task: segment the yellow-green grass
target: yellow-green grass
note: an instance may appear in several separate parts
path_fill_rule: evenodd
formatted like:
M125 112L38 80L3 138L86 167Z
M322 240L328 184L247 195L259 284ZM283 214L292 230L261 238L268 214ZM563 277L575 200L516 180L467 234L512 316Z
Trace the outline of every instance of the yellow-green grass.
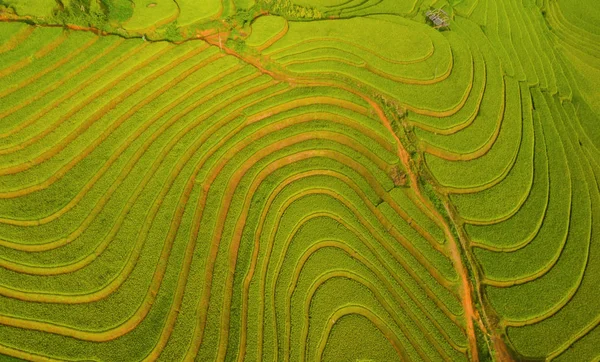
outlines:
M467 346L458 276L449 254L447 235L413 191L399 189L393 175L403 170L393 136L359 93L328 86L293 86L260 74L256 69L200 41L179 45L57 32L68 46L82 50L63 61L51 50L2 81L24 79L1 98L22 101L2 103L6 121L0 149L2 189L0 193L0 281L1 353L29 359L45 356L64 359L176 359L197 355L198 359L290 356L333 356L345 325L322 327L331 317L351 324L357 317L372 326L357 333L374 344L389 343L380 356L464 360ZM332 282L348 293L339 304L324 304L320 301ZM336 260L336 268L323 268L313 260L324 257ZM303 336L307 338L302 351L292 341ZM81 67L77 61L86 56L95 60Z
M488 121L483 123L497 128L488 133L480 135L482 131L476 128L480 125L475 123L470 127L458 133L443 138L449 145L450 150L439 152L425 148L428 153L425 158L427 165L442 186L460 190L468 188L476 188L491 184L501 178L511 167L518 153L522 131L519 87L516 82L506 79L506 87L505 104L490 117ZM467 148L472 143L476 143L471 149Z
M177 21L178 26L185 26L205 21L219 17L223 9L222 0L178 0L177 3L180 12Z
M598 37L599 28L597 22L600 18L595 11L595 4L590 1L583 1L578 3L572 0L562 0L557 2L558 10L567 22L572 23L576 23L576 26L580 29L579 32L587 34L592 37Z
M25 67L13 72L2 78L0 85L3 89L0 94L3 98L19 89L36 82L42 77L51 73L60 80L62 74L58 75L53 74L55 70L59 69L64 64L71 61L75 57L95 44L100 39L92 34L86 33L75 33L59 45L60 51L56 48L51 51L47 56L35 60ZM61 52L66 52L70 54L66 57ZM16 103L20 98L15 98Z
M597 313L593 306L585 315L574 301L584 286L584 280L595 276L588 274L591 249L590 243L594 240L591 223L598 206L593 206L598 197L595 178L591 176L594 165L584 156L577 158L579 144L574 132L579 130L568 122L570 112L553 97L536 90L532 92L535 108L534 117L543 128L536 126L536 135L544 134L543 146L548 149L549 168L550 194L546 197L543 188L533 187L529 196L520 210L507 219L500 218L501 223L495 225L466 227L469 233L483 250L493 246L488 252L476 248L475 253L484 270L487 298L502 319L501 324L508 326L508 336L511 343L521 355L533 357L561 355L571 344L586 336L579 331L591 329L589 322ZM540 216L530 217L530 225L535 225L540 219L539 230L527 231L525 212L529 209ZM566 320L574 318L574 310L589 317L580 317L582 321L566 329ZM562 209L557 208L561 203L560 193L564 194L565 186L571 184L572 191L563 196ZM535 184L544 183L544 174L536 171ZM549 332L558 325L562 325L560 333ZM539 206L535 207L533 195L537 195ZM564 166L557 167L557 162L562 157ZM512 238L523 242L506 244ZM561 317L567 313L571 313L571 317ZM517 304L514 300L528 301ZM544 155L541 150L534 155ZM536 299L529 298L533 294L537 295ZM528 260L524 264L518 260ZM571 171L565 175L565 170Z
M512 68L514 69L514 77L518 80L523 81L527 79L527 75L524 70L524 66L520 60L519 56L516 49L516 44L523 44L523 40L518 37L519 33L519 29L515 21L510 20L515 18L511 16L511 10L508 6L508 2L496 2L496 13L498 21L498 25L497 29L499 34L510 34L510 37L504 35L500 38L503 43L502 45L508 54L509 60L512 64Z
M543 17L537 12L535 6L531 6L525 9L528 11L521 12L526 29L528 29L526 32L531 40L532 48L530 51L530 55L534 57L534 66L540 80L540 86L546 88L551 94L555 94L558 92L556 76L551 63L551 57L553 55L543 51L544 41L546 41L544 34L545 29L543 28L544 21ZM539 60L540 64L535 60Z
M517 213L525 202L535 182L544 182L533 174L538 171L543 171L548 161L545 155L545 149L541 141L536 142L535 137L530 98L526 84L521 84L521 101L522 117L516 117L524 129L519 140L513 138L513 142L519 142L518 154L510 168L503 176L489 184L484 188L467 189L451 195L451 200L463 219L472 224L490 224L510 218Z
M262 48L267 47L288 31L288 23L285 18L278 16L261 16L254 20L251 26L251 34L245 41L248 46L253 47Z
M563 16L557 4L551 4L551 8L548 13L548 20L552 25L552 31L558 40L559 48L559 53L564 57L558 57L559 61L564 64L565 74L573 88L579 88L578 95L585 99L584 107L591 107L597 113L600 108L600 98L596 89L593 85L600 75L599 71L600 67L600 63L598 63L598 57L600 50L596 44L597 35L582 30L575 25L569 23ZM595 115L590 115L584 119L594 119Z
M526 199L522 204L512 205L517 207L517 211L511 213L509 218L502 217L495 219L485 219L486 213L476 215L477 219L473 221L468 217L475 217L467 211L467 221L466 230L472 241L476 246L496 250L506 250L517 249L526 244L535 237L543 221L548 207L549 193L548 162L546 144L541 126L538 118L534 124L536 133L535 143L536 151L533 163L527 161L527 166L532 167L534 172L532 187L527 191ZM469 201L474 200L475 206L479 209L476 202L485 197L485 193L495 192L495 187L483 192L480 197L479 193L472 194L458 195L451 197L458 200L460 206L460 197L464 197ZM482 205L488 204L486 199ZM504 187L500 183L497 187ZM495 200L491 197L490 201Z
M400 18L393 22L384 18L373 18L369 17L340 20L335 21L336 27L331 27L325 22L289 22L290 29L283 38L264 51L264 54L276 59L282 58L289 54L293 54L304 48L307 50L322 47L322 43L348 50L347 46L357 48L347 53L364 53L368 61L386 61L393 64L408 64L422 61L430 57L434 51L434 44L440 44L441 36L430 31L430 29L422 25L409 22ZM391 44L383 38L370 38L367 30L376 28L388 32L400 32L404 35L401 44ZM438 50L442 53L442 61L448 54L448 48ZM444 63L440 67L440 74L445 70ZM344 47L342 42L350 43Z
M123 116L125 110L118 107L124 99L130 102L127 109L130 113L134 102L138 108L144 105L141 101L149 102L152 98L145 98L143 93L136 91L149 84L152 91L166 84L174 77L181 74L187 65L188 70L192 65L184 62L201 52L199 49L169 48L163 45L150 50L154 51L136 67L129 68L125 78L128 82L121 82L119 78L97 91L102 94L93 93L76 107L69 107L67 111L56 108L44 119L50 127L36 135L26 134L25 140L33 137L37 142L14 149L10 154L4 155L0 173L7 178L6 186L15 185L12 187L23 185L26 175L41 175L54 173L76 154L80 158L85 156L85 149L92 150L107 137L114 136L114 132L127 120ZM67 158L60 162L45 162L58 153ZM171 62L165 55L170 51L175 53ZM29 162L18 161L15 156L23 160L29 160ZM51 127L58 126L59 133ZM80 92L77 96L82 96L86 93Z
M468 17L470 21L477 25L484 28L487 23L487 19L488 3L486 0L476 0L475 4L473 5L472 9L470 9L468 13L465 14L461 11L457 11L458 15L464 17Z
M388 98L401 99L408 109L418 113L433 115L450 115L456 113L466 101L471 90L474 67L473 58L466 43L453 33L448 33L447 38L423 25L392 17L379 16L371 18L360 18L345 20L335 20L340 29L356 24L352 29L360 29L367 26L389 26L391 31L405 32L409 28L408 24L420 31L409 31L409 37L404 46L418 42L422 50L418 53L410 52L411 58L393 56L402 48L386 49L383 45L374 53L360 46L359 50L376 62L372 65L364 60L362 65L345 59L345 55L341 58L322 45L320 38L315 38L316 53L309 53L310 61L303 56L300 62L287 64L276 59L272 54L279 49L296 49L292 45L302 44L305 35L314 36L318 34L318 29L329 30L319 23L290 22L288 31L284 36L261 53L298 78L335 79L347 80L351 84L362 84L382 93ZM348 31L334 38L346 43L352 40ZM402 76L403 69L410 73L421 74L416 77ZM313 46L312 42L308 42L306 46ZM441 94L452 95L441 98ZM320 37L327 40L327 34ZM439 43L440 49L433 46ZM296 57L295 52L290 58ZM449 47L454 48L449 53Z
M481 49L473 47L473 51L477 53L477 62L474 63L474 70L473 85L467 100L458 112L452 114L446 117L432 116L409 112L407 115L407 123L413 126L438 134L453 134L471 125L474 121L480 111L483 102L483 98L485 94L490 92L488 85L488 76L495 74L494 67L499 67L498 61L488 57L485 62L481 61L481 56L482 50L487 57L490 49L484 40L484 35L479 28L468 22L457 19L455 27L458 31L462 30L465 35L478 41L478 47L481 46Z
M589 360L594 361L598 359L597 343L596 342L599 337L600 328L598 328L598 321L594 320L584 329L582 334L579 338L571 340L569 343L562 347L553 355L556 361L569 361L575 359Z
M574 73L574 71L566 72L571 83L578 84L573 89L574 93L573 102L563 102L563 109L566 113L568 118L574 120L572 129L580 135L580 140L586 147L586 151L591 152L591 155L598 155L600 148L599 144L600 136L600 130L595 126L598 121L597 113L594 110L596 104L585 102L589 99L585 96L590 94L588 88L579 83L583 79ZM567 62L562 64L568 64Z
M512 341L527 356L554 355L563 351L571 344L584 337L581 331L589 329L590 322L597 318L595 304L588 302L585 311L581 309L582 297L584 301L589 295L588 283L596 278L593 259L593 241L597 240L591 224L592 219L598 216L598 197L596 179L592 175L589 162L584 156L577 159L570 156L570 161L572 177L581 181L574 184L573 194L577 207L572 208L568 238L556 265L543 276L528 284L510 289L504 293L495 292L491 295L502 296L495 299L508 320L506 324L516 326L507 330ZM553 112L557 130L566 136L563 142L572 155L578 154L576 140L569 132L568 124L551 97L547 96L547 104ZM508 293L528 293L529 288L535 288L539 296L534 303L530 303L530 309L514 308L507 309L502 304ZM562 325L560 334L546 328L551 325ZM539 293L540 290L547 290L547 293ZM533 315L527 315L533 311L538 311ZM587 194L587 199L581 193ZM545 336L542 340L539 336Z
M515 54L518 58L524 75L524 81L525 79L530 86L540 85L544 89L546 84L541 84L536 69L542 69L541 64L534 65L535 55L533 52L534 48L529 35L530 31L526 28L526 24L523 19L523 12L516 11L518 5L513 1L508 1L504 3L504 11L508 14L516 14L516 16L511 16L510 18L511 32Z
M130 59L144 60L161 47L148 47L141 42L127 42L119 45L118 39L112 38L113 44L118 44L116 48L111 47L109 54L101 54L101 58L92 63L97 65L92 68L84 68L84 74L68 78L65 83L60 84L46 97L41 98L40 105L44 106L36 109L30 105L22 110L21 105L15 104L11 107L5 107L6 122L3 132L3 137L9 137L14 135L38 121L42 117L53 110L55 106L77 95L85 100L86 93L80 94L82 90L105 85L111 81L116 82L135 70L135 66L120 66L123 61ZM93 78L94 72L103 76L109 74L106 78L107 82L97 81ZM76 108L78 103L75 97L72 107ZM94 98L88 98L89 103ZM90 97L90 90L86 96ZM72 89L77 90L68 93ZM48 121L46 127L50 126Z
M256 4L256 1L254 0L234 0L234 4L236 9L246 9L250 8Z
M150 32L161 26L174 21L180 16L181 10L176 1L172 0L133 0L134 8L133 14L122 26L127 30L138 32Z
M93 64L104 63L108 65L112 62L115 68L118 53L127 48L121 39L116 41L111 36L92 41L88 47L81 47L67 57L40 72L33 68L27 67L26 70L35 74L34 78L47 84L41 86L36 82L32 82L28 79L15 84L4 89L3 96L8 106L2 109L1 117L6 120L11 119L13 114L18 113L24 118L28 115L20 112L36 102L38 108L48 107L53 96L58 96L63 89L62 85L75 81L92 82L89 67ZM26 126L28 122L21 122L20 126L2 133L1 138L8 138L19 128Z
M515 70L507 50L501 39L499 27L501 22L498 9L499 5L498 1L490 1L486 0L484 2L486 6L485 30L488 39L496 51L496 53L500 59L503 68L506 73L511 76L515 76Z
M35 29L31 27L26 24L18 22L11 23L7 23L0 29L2 36L0 40L0 53L4 53L13 49L24 39L28 37Z
M327 360L485 360L488 352L499 358L593 361L598 358L596 338L600 314L597 292L600 152L596 82L598 78L597 12L590 2L469 0L460 2L331 1L237 1L202 3L136 2L133 16L109 17L108 33L119 22L138 36L175 37L221 35L177 43L9 23L0 25L0 354L30 360ZM426 24L424 11L443 5L450 15L450 30L437 31Z
M398 2L387 0L380 1L374 0L329 0L325 1L313 0L293 0L294 3L305 7L316 8L325 17L344 17L361 16L375 14L385 14L410 15L416 11L420 1L413 0Z
M17 71L30 64L35 59L43 57L49 52L58 47L65 39L64 35L61 29L53 29L49 31L40 30L34 31L30 34L20 43L21 45L2 54L3 68L0 75L5 76Z
M441 190L449 196L450 205L470 244L481 274L482 290L485 303L498 319L498 325L506 330L508 344L517 356L525 358L570 358L578 360L594 360L597 356L589 341L598 322L598 308L593 302L589 308L583 307L583 301L591 295L588 287L597 276L592 254L597 243L593 226L597 221L598 146L595 129L594 92L588 83L598 78L594 70L596 59L587 55L595 53L594 30L580 31L566 30L564 16L558 8L568 2L550 2L547 19L557 29L545 29L539 8L534 5L515 2L481 1L462 5L459 14L473 19L456 19L454 28L473 40L477 49L483 52L488 71L483 92L477 85L477 72L474 78L474 93L461 111L446 118L417 115L409 111L408 124L414 127L413 137L423 154L427 167ZM497 136L490 138L477 131L477 122L492 129L493 119L483 120L480 115L498 96L490 96L496 87L490 81L502 75L506 83L506 102ZM471 20L482 25L483 37L472 25ZM493 66L496 56L500 61L502 70ZM590 26L593 14L581 27ZM587 5L579 7L571 4L581 13ZM478 115L470 120L474 107ZM557 40L563 45L553 50ZM491 147L481 148L483 140Z
M16 12L20 15L24 16L45 17L49 17L58 4L54 1L50 0L9 0L5 2L5 3L12 7L14 7Z

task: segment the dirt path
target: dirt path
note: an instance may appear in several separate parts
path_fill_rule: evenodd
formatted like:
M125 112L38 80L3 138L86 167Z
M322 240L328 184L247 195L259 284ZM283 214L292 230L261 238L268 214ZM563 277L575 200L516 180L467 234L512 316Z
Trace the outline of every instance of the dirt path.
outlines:
M395 139L397 146L397 152L411 181L410 186L428 210L435 218L436 223L441 226L448 241L450 256L461 281L461 298L465 315L466 331L470 349L472 361L479 361L477 345L477 339L472 321L479 320L479 315L476 311L473 305L472 292L469 278L467 270L463 263L458 243L445 219L439 213L428 198L423 195L419 187L418 176L416 171L414 171L412 166L410 156L400 139L393 130L391 122L380 107L371 100L372 104L375 108L379 117Z

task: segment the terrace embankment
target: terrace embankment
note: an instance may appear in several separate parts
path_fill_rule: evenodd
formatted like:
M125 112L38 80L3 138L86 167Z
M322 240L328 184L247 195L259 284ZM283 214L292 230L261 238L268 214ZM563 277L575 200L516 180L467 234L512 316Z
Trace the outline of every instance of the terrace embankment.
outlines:
M0 214L0 354L27 360L275 360L496 361L521 360L593 361L598 358L597 336L600 320L597 224L600 217L598 105L598 28L589 22L577 23L583 12L569 1L466 0L452 6L438 2L450 15L450 29L439 31L426 23L424 1L209 1L204 6L184 1L125 2L112 0L99 8L72 0L50 14L51 3L16 4L0 2ZM594 6L582 5L593 19ZM376 34L393 34L392 40Z

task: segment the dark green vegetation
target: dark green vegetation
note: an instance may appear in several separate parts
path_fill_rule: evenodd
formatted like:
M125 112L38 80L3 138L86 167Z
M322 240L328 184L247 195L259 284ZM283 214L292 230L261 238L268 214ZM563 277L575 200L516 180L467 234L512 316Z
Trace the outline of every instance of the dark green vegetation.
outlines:
M0 360L136 361L140 360L263 361L491 361L526 360L599 361L600 357L600 187L600 11L591 0L256 0L0 0ZM442 7L449 15L451 28L439 31L426 22L425 11Z

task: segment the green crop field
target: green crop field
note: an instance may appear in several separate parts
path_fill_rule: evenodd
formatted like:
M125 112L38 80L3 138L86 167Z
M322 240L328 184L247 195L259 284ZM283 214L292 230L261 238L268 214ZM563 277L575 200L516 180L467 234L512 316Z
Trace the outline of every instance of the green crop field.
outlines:
M359 362L426 361L535 361L600 362L600 2L587 0L0 0L0 361L306 361Z

